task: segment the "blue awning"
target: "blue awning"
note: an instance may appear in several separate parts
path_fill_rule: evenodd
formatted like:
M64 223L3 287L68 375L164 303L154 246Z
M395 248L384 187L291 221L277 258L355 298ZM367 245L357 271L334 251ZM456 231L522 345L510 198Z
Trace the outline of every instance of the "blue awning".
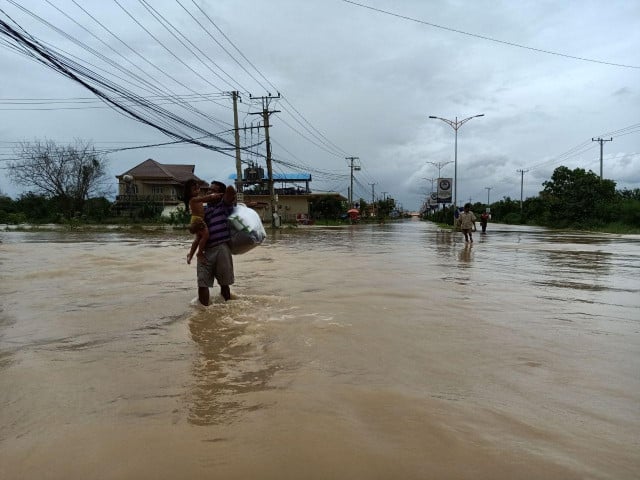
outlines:
M311 174L307 173L273 173L273 181L287 181L291 182L300 181L311 181L312 179ZM237 178L237 173L229 174L229 179L234 180ZM262 179L268 180L267 172Z

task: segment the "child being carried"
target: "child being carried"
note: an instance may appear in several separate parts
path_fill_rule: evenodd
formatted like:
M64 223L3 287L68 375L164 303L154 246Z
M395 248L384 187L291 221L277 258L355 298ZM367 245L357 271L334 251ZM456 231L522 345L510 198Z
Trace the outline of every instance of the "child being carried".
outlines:
M201 187L200 182L194 179L190 179L185 184L183 197L185 206L187 212L191 212L191 217L190 224L188 228L189 232L196 235L187 257L187 262L189 265L197 248L199 257L204 257L204 252L209 236L209 232L206 224L204 220L204 204L212 201L219 200L223 195L219 193L200 195Z

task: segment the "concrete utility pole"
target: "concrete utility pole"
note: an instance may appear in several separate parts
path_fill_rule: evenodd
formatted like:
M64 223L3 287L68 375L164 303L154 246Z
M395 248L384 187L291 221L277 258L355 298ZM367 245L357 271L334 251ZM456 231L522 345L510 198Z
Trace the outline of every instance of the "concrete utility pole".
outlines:
M523 181L524 173L526 173L529 171L527 170L520 169L516 171L520 173L521 173L521 186L520 205L520 209L522 215L523 207Z
M369 185L370 185L372 189L372 193L371 210L374 215L375 213L375 192L374 188L376 184L377 183L370 183Z
M359 159L359 157L355 157L351 156L353 157L345 157L345 159L350 160L350 178L349 201L349 208L353 208L353 181L354 177L353 174L354 170L358 171L362 168L358 165L354 165L354 161Z
M237 103L240 98L238 91L232 91L233 105L234 121L235 143L236 171L237 178L236 181L236 189L238 196L238 201L243 202L243 180L240 150L240 142L238 118L238 110Z
M600 138L594 139L596 138L592 138L592 141L596 141L600 143L600 178L602 181L603 175L603 143L608 141L612 141L612 138L608 139L603 139L599 137Z
M386 203L386 195L390 192L382 192L383 196L383 199Z
M485 188L487 191L487 207L491 206L490 205L490 190L493 188L491 187L485 187Z
M269 110L269 104L272 99L280 99L280 93L275 97L270 94L268 96L256 97L250 96L251 99L260 99L262 103L262 112L250 114L262 115L265 132L266 156L266 160L268 175L268 182L270 197L270 202L272 218L272 226L277 227L275 214L277 214L277 202L275 197L273 176L271 150L270 136L269 133L269 116L274 113L278 113L281 111L275 110Z

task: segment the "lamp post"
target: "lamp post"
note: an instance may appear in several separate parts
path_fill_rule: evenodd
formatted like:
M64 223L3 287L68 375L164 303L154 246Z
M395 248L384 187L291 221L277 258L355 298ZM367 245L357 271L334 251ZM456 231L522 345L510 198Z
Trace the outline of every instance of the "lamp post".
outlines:
M428 196L428 201L426 202L430 210L431 200L431 196L433 193L433 185L436 180L435 178L429 178L423 177L421 178L425 180L431 182L431 188L430 192Z
M438 179L441 178L441 174L440 173L442 168L447 165L451 163L453 163L453 161L443 162L434 162L428 161L424 163L426 163L430 164L434 166L438 169Z
M456 115L455 120L451 120L435 116L429 116L430 119L437 119L442 121L448 124L454 129L455 133L454 162L454 192L453 190L454 198L454 215L457 208L457 147L458 129L464 124L473 118L482 117L485 115L483 114L479 114L472 116L468 117L461 120L460 121Z
M128 197L129 203L129 217L132 217L132 211L133 193L135 190L135 185L133 184L134 178L131 174L126 174L122 176L122 180L126 183L126 192Z

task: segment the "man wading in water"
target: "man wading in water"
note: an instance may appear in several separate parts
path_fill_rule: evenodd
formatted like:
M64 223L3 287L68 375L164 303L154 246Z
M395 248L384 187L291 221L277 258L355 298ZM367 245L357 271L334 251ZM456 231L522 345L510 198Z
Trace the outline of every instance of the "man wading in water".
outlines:
M229 244L231 238L228 223L228 217L232 213L236 198L236 192L233 186L227 186L220 182L214 181L211 185L212 193L223 193L222 200L208 204L205 208L204 219L207 226L209 237L202 257L198 256L197 268L198 298L201 304L207 307L210 303L210 289L213 285L215 279L220 286L220 292L225 301L231 299L230 285L234 284L234 275L233 262Z
M476 231L476 223L475 225L476 218L473 212L470 211L471 206L470 202L464 205L464 210L459 216L457 220L458 227L460 228L463 233L465 237L465 242L469 243L473 243L472 231Z

